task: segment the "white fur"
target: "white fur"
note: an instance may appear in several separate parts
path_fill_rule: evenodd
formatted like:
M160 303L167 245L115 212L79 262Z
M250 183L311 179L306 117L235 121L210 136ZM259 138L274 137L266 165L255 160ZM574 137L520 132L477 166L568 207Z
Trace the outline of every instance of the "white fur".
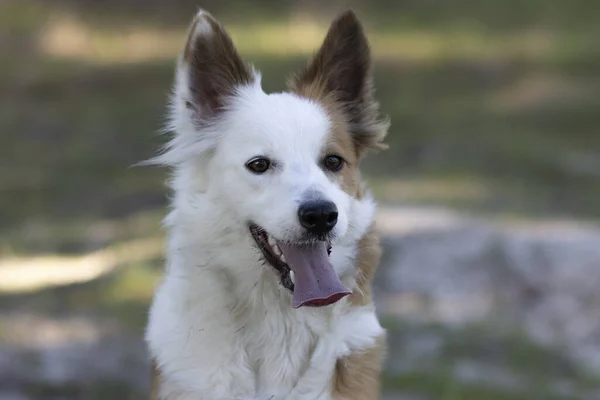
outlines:
M224 114L216 123L199 128L192 123L191 111L184 106L189 97L184 66L180 64L172 107L172 127L177 133L167 149L157 160L174 168L172 211L164 222L169 231L166 275L156 293L150 314L147 337L150 350L161 371L161 392L164 399L203 400L331 399L331 384L336 359L354 351L371 347L383 332L372 307L354 308L344 299L329 307L292 309L290 292L279 284L279 279L271 267L264 265L247 227L248 220L257 223L278 239L292 239L302 233L297 218L297 204L308 196L316 196L336 202L339 212L331 258L336 271L348 287L354 288L356 245L373 221L374 204L370 197L358 200L348 195L322 171L319 165L331 123L325 112L318 104L291 94L264 94L258 75L255 84L240 88ZM275 168L262 175L251 174L243 165L258 154L277 160Z
M208 15L204 10L199 10L196 16L196 20L197 22L195 26L195 30L193 33L194 36L210 36L214 33L210 24L206 19Z

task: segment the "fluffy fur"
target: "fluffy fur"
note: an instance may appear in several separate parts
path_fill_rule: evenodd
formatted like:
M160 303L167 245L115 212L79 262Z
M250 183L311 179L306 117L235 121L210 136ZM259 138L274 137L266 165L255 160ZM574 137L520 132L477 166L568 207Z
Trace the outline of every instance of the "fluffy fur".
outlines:
M321 49L307 67L292 79L288 93L265 94L260 87L260 75L241 59L223 27L205 11L197 13L178 64L172 101L170 130L175 133L166 150L153 161L173 167L171 211L165 221L168 232L166 276L158 288L151 308L146 337L154 363L153 400L241 400L294 399L319 400L346 399L365 400L378 398L378 377L384 350L384 332L376 317L370 294L370 282L380 258L379 242L373 231L374 202L361 183L357 167L367 148L381 147L388 125L378 119L377 104L373 101L368 44L355 14L349 10L334 21ZM339 216L333 232L331 263L344 284L353 290L353 294L327 307L292 309L290 291L281 286L277 272L265 262L247 228L250 220L281 240L297 240L303 233L297 217L298 203L311 196L329 199L337 205ZM251 174L244 164L258 154L273 159L272 169L263 175ZM347 160L341 173L325 172L319 160L333 152Z

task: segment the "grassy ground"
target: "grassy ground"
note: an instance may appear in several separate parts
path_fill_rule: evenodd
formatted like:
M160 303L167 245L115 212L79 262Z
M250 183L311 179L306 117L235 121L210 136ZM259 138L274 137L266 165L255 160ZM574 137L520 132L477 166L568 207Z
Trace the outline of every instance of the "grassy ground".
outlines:
M415 325L386 320L387 329L391 334L389 371L384 377L385 386L389 392L397 391L439 400L477 399L494 400L556 400L581 399L599 389L600 382L598 378L583 371L580 367L554 351L534 343L518 332L508 330L504 327L478 324L456 328L440 325ZM416 338L420 338L421 345L417 344ZM399 364L393 360L405 360Z
M600 30L593 11L596 2L579 0L479 1L351 1L365 16L376 60L376 80L383 111L391 117L390 150L367 161L365 170L378 198L385 203L440 204L477 211L533 217L574 217L598 220L600 197L600 48L596 45ZM163 170L128 167L152 154L165 139L155 134L161 125L173 71L173 62L195 2L180 0L181 7L167 7L153 0L142 11L133 1L73 2L15 1L0 2L0 143L0 255L26 257L45 253L81 254L136 239L160 235L158 225L165 199ZM247 2L227 3L214 1L203 4L228 23L242 53L262 70L266 90L281 90L287 73L301 65L324 34L325 15L332 15L339 2L331 2L323 12L319 2L308 2L303 6L286 7L280 2L261 1L250 7ZM0 295L0 310L25 310L48 314L87 313L115 318L126 328L140 334L153 285L160 275L160 259L137 262L93 282L23 294ZM454 382L445 363L433 371L389 375L386 384L438 399L552 399L548 392L526 395ZM525 369L532 371L546 363L545 358ZM474 336L464 332L460 340L469 344ZM510 342L507 347L537 352ZM476 342L460 351L472 354ZM572 376L573 382L588 382L577 374ZM560 374L543 373L546 379ZM319 15L315 20L302 16Z

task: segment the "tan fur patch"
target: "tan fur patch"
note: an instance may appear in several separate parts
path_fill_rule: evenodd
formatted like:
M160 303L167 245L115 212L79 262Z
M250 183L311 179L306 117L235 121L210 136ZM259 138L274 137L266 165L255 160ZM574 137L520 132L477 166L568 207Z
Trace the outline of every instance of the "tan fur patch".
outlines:
M386 345L385 334L377 339L376 345L372 348L357 352L338 360L333 381L333 398L341 400L374 400L379 399L381 370L386 351ZM350 303L355 306L364 306L372 303L371 283L379 264L382 252L379 238L373 225L368 233L359 241L357 263L357 287L349 297Z
M326 109L332 122L332 127L325 150L323 157L330 155L339 155L345 160L345 164L341 170L337 172L332 172L326 171L333 179L338 181L343 191L356 198L361 198L361 183L359 173L359 155L357 154L354 142L348 130L348 125L342 112L338 110L335 102L330 101L326 98L320 102Z
M385 355L385 335L378 338L375 346L364 351L354 353L337 361L335 370L332 391L333 398L337 400L376 400L380 398L380 377L381 369Z
M357 288L349 297L351 304L358 306L366 305L372 303L371 284L379 265L382 253L379 236L376 232L374 224L369 231L360 241L358 245L357 266L357 271L356 280Z
M376 345L372 348L357 352L337 361L333 383L333 398L341 400L374 400L379 399L380 385L380 374L386 351L386 345L385 334L377 339ZM357 288L349 297L350 303L355 306L364 306L372 303L371 288L371 282L379 264L382 252L379 238L373 225L368 233L361 239L358 249L357 266Z
M151 380L150 396L149 399L152 400L159 400L159 392L160 376L160 372L154 359L152 363Z

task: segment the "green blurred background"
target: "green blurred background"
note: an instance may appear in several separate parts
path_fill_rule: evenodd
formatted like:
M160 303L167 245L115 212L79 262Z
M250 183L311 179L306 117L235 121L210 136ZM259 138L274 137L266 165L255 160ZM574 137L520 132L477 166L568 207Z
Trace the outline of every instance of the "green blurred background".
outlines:
M147 385L147 366L141 337L152 292L162 273L162 232L160 225L166 203L165 170L130 166L151 156L166 139L157 133L163 124L176 56L181 48L188 23L200 5L225 23L244 57L263 71L263 85L266 91L283 90L286 76L304 63L319 44L333 15L351 5L364 21L373 47L377 93L384 113L391 117L390 150L365 161L365 176L386 210L415 210L434 219L438 209L475 217L511 236L510 224L533 225L556 220L595 231L600 214L600 3L592 0L363 0L331 1L53 0L0 0L0 399L142 399ZM599 399L598 370L516 329L499 333L494 324L494 315L482 322L451 325L430 321L416 325L382 307L382 319L393 334L391 358L401 359L414 340L435 335L438 344L430 366L419 368L390 366L383 379L389 399L434 400ZM484 375L526 377L521 384L461 378L454 372L457 360L483 359L494 368ZM595 252L581 263L600 266ZM549 384L564 383L560 390Z

